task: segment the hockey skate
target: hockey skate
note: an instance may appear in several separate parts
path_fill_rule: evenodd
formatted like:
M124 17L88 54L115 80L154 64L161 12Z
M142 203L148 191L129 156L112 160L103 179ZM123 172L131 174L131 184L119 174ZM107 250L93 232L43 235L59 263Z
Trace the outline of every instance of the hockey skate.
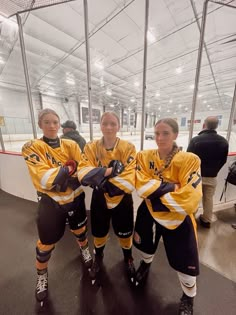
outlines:
M43 271L38 271L37 278L37 282L35 291L35 295L37 300L40 304L41 308L42 306L43 308L44 302L47 298L48 294L48 274L47 270L41 270Z
M87 269L88 269L89 271L92 266L93 260L89 250L88 244L84 245L86 246L80 247L81 256L84 264Z
M182 315L192 315L193 313L193 298L188 296L187 295L183 293L183 295L182 295L179 309L179 313L177 314Z
M136 273L135 278L135 286L139 286L145 283L146 280L148 275L151 264L152 263L146 263L142 260L141 259L140 265Z
M103 256L105 255L101 254L103 255L97 255L95 254L94 262L93 263L90 270L89 269L89 273L92 283L93 286L96 281L97 274L98 274L101 268L103 260Z
M125 266L126 271L129 279L132 283L134 283L135 277L135 267L133 262L133 258L132 257L128 259L126 259L124 260Z

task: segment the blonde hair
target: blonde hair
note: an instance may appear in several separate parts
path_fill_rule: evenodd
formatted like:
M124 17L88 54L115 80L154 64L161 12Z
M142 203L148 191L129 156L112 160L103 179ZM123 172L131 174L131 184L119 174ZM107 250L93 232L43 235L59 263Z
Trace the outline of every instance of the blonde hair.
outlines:
M171 163L172 160L175 155L176 154L180 151L182 150L177 146L176 142L174 142L173 145L171 152L169 153L165 159L164 164L158 172L157 175L162 174L163 171L167 168L168 168ZM158 124L163 123L164 123L168 125L172 128L173 133L177 133L177 135L179 131L179 127L177 121L172 118L165 118L158 120L155 125L155 128Z
M101 117L100 122L101 124L102 122L102 121L105 116L110 115L114 116L116 118L119 125L120 127L120 119L116 112L110 111L106 111L108 112L104 112Z
M49 108L46 108L42 110L38 113L38 124L40 127L43 117L48 114L52 114L58 117L59 122L60 122L60 118L58 114L53 110Z
M97 142L96 149L96 157L100 160L102 160L104 157L106 153L106 152L103 145L103 137ZM105 117L109 115L110 115L114 116L117 120L119 127L120 125L120 119L116 112L110 111L106 111L108 112L104 112L101 117L100 122L101 124L104 118Z

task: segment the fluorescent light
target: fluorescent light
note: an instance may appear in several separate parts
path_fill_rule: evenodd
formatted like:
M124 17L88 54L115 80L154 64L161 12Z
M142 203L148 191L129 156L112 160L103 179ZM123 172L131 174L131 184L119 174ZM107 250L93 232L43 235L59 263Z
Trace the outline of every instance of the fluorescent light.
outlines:
M183 70L182 67L177 67L175 70L177 74L181 74Z
M106 92L107 95L110 96L112 95L112 91L108 89Z
M100 79L100 86L103 87L104 86L104 82L103 75Z
M101 70L105 69L104 68L103 64L101 62L97 61L94 63L94 65L95 67Z
M66 83L71 85L75 85L75 81L72 79L68 79L70 78L66 79Z
M156 41L156 38L150 30L148 30L147 34L147 38L150 43L152 43Z

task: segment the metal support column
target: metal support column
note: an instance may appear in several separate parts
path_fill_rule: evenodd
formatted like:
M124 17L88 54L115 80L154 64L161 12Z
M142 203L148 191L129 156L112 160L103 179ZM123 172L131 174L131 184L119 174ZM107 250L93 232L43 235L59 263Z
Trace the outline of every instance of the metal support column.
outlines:
M27 62L26 56L25 49L24 41L22 24L20 15L18 14L16 14L18 26L19 28L19 35L21 51L23 64L25 79L26 83L27 95L29 105L31 120L33 132L33 135L36 140L37 137L37 133L35 121L33 106L31 90L30 86L30 82L29 78Z
M79 131L81 131L82 122L81 117L81 106L80 99L78 95L75 96L75 97L78 108L78 119Z
M87 0L84 0L84 18L85 36L86 55L87 74L87 78L88 96L88 103L89 121L90 139L91 140L93 140L93 132L92 117L92 113L91 94L91 79L90 60L90 51L89 42L88 23L88 9Z
M144 41L144 47L143 66L143 80L142 99L142 110L141 129L141 140L140 149L143 150L144 142L145 116L145 105L146 87L146 76L147 58L147 39L148 25L149 7L149 0L146 0L145 3L145 22Z
M206 21L207 11L208 4L209 0L205 0L203 7L202 20L200 34L199 46L198 53L197 63L195 79L194 91L193 95L192 108L190 124L189 137L189 143L193 135L194 119L195 118L196 104L197 99L199 82L201 66L202 56L203 47L204 43L204 38Z
M43 108L43 98L41 92L39 92L39 102L40 110L44 109Z
M1 128L0 126L0 141L3 153L4 151L5 153L5 147L2 133Z
M235 84L234 93L232 103L230 115L229 122L228 126L226 139L228 140L229 143L231 132L232 127L235 113L236 99L236 82Z

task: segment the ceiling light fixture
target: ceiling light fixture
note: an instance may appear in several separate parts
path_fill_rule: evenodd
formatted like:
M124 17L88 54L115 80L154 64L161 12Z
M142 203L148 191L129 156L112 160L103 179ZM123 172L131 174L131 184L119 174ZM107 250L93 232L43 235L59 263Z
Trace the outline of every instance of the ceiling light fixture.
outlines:
M156 41L156 38L150 30L148 30L147 34L147 38L150 44L151 43L152 43Z
M182 67L177 67L175 70L177 74L181 74L183 70Z
M68 78L67 80L66 78L66 83L70 85L75 85L75 81L72 79Z
M100 79L100 86L103 87L104 86L104 82L103 75Z
M104 69L104 67L102 63L98 61L96 61L95 63L94 61L94 66L99 69L102 70Z

